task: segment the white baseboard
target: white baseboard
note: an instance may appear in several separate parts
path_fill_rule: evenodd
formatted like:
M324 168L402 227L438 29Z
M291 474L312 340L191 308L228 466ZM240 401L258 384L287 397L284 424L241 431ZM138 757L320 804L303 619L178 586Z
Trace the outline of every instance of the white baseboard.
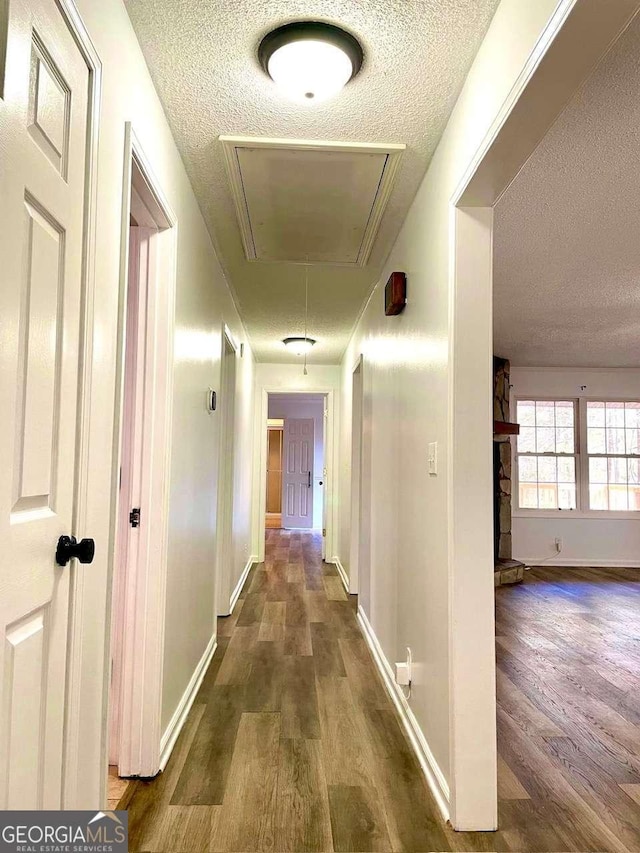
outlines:
M252 566L259 561L256 555L252 555L248 560L237 583L230 600L230 606L229 615L232 614Z
M366 616L362 609L358 606L358 620L386 688L397 710L427 782L445 821L449 821L450 801L450 793L447 781L433 754L413 712L401 688L396 684L392 669Z
M327 562L333 563L336 567L339 575L342 581L344 587L347 594L350 594L349 583L349 579L345 570L341 562L339 557L335 557Z
M213 635L210 640L204 653L196 668L184 693L161 739L160 770L164 770L196 696L217 647L216 635Z
M596 560L584 558L561 558L555 556L546 560L541 560L540 558L527 560L526 558L519 557L515 558L523 562L526 566L537 567L546 567L551 568L556 567L579 568L640 568L640 560L621 560L617 559L605 560L600 559Z

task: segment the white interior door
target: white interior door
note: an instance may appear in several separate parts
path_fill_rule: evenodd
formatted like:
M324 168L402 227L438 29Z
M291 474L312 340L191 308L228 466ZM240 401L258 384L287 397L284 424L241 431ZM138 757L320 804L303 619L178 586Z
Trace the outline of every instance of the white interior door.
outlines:
M0 809L56 809L61 807L70 576L72 566L55 564L58 537L81 533L75 530L79 367L83 273L83 241L89 71L54 0L11 0L9 9L4 97L0 99L0 253L2 260L2 283L0 287L0 397L3 405L0 426L0 531L5 553L0 574Z
M306 419L286 418L284 428L283 479L282 502L282 527L287 528L313 528L313 470L314 448L314 422L312 418Z

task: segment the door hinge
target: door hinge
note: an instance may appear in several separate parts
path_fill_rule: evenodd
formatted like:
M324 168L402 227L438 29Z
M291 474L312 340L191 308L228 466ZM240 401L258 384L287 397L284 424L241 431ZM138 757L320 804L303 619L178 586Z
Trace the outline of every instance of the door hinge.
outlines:
M326 528L323 528L322 531L322 536L325 537L326 537Z
M130 511L129 518L130 526L135 528L140 525L140 518L141 512L140 508L134 508Z

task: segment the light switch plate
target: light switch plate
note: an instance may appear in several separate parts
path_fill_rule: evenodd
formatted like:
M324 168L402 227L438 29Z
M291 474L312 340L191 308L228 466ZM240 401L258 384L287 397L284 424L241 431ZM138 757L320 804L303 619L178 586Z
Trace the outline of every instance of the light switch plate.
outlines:
M428 474L435 476L437 475L438 456L437 451L437 442L430 442L428 446Z

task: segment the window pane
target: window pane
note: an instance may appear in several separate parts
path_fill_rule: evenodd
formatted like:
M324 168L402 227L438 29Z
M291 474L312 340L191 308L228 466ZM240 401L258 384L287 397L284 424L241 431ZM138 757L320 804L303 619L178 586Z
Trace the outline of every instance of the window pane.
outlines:
M604 427L605 423L605 404L601 402L587 402L587 423L588 427Z
M576 509L576 485L575 476L576 466L575 457L539 456L518 456L519 502L520 508L541 509Z
M535 443L535 434L536 432L535 427L521 427L517 442L517 448L519 452L535 452L536 448Z
M577 505L576 500L576 488L574 484L562 483L558 487L558 507L561 509L575 509Z
M639 437L640 433L638 429L625 429L626 437L626 452L630 454L636 454L640 453L639 447L640 447Z
M609 509L615 511L624 511L628 509L627 493L627 489L626 485L621 485L609 484Z
M594 510L625 511L640 511L640 421L640 401L615 402L611 401L588 401L587 406L587 445L589 454L603 454L602 458L589 458L589 507Z
M568 426L573 427L574 423L574 404L570 401L557 401L555 404L555 422L556 426Z
M587 431L588 433L587 437L588 441L588 453L606 453L605 436L605 428L593 428L589 427Z
M536 449L538 453L551 453L555 452L555 429L548 427L536 427Z
M558 497L556 484L540 483L538 489L538 504L540 509L558 509Z
M627 462L626 458L610 458L608 461L608 479L610 484L626 484L627 480Z
M523 426L535 426L535 403L532 401L518 401L516 410L517 422Z
M624 427L625 423L625 404L621 402L607 402L605 410L606 412L605 423L607 427Z
M608 481L608 472L607 459L602 457L597 457L589 459L589 479L591 484L606 484Z
M628 509L632 511L640 511L640 485L630 485L628 495L628 503L629 501Z
M575 484L575 457L558 457L557 461L558 471L558 482L563 483L571 483Z
M537 485L529 483L520 483L519 488L519 507L527 509L534 509L538 508L537 497Z
M536 426L555 426L555 406L553 401L536 401Z
M608 510L608 491L606 485L597 484L595 485L590 485L589 489L590 493L590 509L595 510Z
M556 457L543 457L538 459L538 477L540 482L551 483L557 482L557 478Z
M556 429L556 452L561 453L573 453L575 449L574 446L574 431L573 427L561 427Z
M640 428L640 402L629 402L625 404L625 426L632 428Z
M537 483L537 457L519 457L518 462L518 478L521 483L528 482Z
M613 454L625 454L625 432L623 429L615 428L606 428L606 452Z

